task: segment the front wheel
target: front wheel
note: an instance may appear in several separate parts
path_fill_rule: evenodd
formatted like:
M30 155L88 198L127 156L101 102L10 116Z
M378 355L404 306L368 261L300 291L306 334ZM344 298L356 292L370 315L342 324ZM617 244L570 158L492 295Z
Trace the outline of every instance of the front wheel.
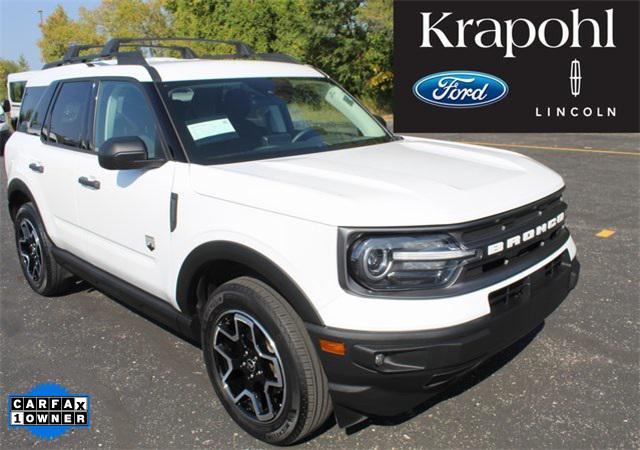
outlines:
M207 369L215 389L226 410L243 429L255 437L268 443L278 445L286 445L299 441L322 425L332 411L325 375L302 321L285 299L265 283L249 277L242 277L221 285L210 297L202 314L202 346Z

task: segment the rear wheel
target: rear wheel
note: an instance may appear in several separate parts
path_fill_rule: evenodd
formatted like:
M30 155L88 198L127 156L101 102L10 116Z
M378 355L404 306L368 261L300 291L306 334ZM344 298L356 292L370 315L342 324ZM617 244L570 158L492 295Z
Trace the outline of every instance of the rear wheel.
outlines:
M219 287L210 297L203 311L203 336L202 345L208 372L217 393L225 408L236 422L251 435L271 444L286 445L298 441L311 433L324 423L331 411L326 379L322 367L300 318L286 301L275 291L267 285L253 278L241 277Z
M27 281L33 290L42 295L49 296L58 294L65 289L67 273L55 260L51 252L52 244L44 231L44 227L37 211L31 202L27 202L18 209L15 217L14 224L16 245L23 273Z

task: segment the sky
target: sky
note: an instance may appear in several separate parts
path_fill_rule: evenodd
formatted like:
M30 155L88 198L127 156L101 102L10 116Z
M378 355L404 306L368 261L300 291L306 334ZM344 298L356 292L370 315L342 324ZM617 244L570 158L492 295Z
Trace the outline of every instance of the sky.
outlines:
M6 59L17 60L21 54L25 56L31 69L39 69L42 64L39 49L36 43L40 36L39 22L40 18L38 10L43 10L43 17L46 18L58 4L61 4L72 19L77 19L79 7L84 6L88 8L95 8L101 0L0 0L0 59Z

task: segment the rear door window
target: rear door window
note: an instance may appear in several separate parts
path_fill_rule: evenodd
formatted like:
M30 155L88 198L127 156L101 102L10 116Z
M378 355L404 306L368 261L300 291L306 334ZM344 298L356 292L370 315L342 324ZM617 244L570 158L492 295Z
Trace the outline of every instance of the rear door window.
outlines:
M62 85L52 109L49 123L48 136L49 141L68 146L75 147L79 147L84 144L89 113L91 105L91 101L93 86L92 81L81 81L77 82L67 82Z

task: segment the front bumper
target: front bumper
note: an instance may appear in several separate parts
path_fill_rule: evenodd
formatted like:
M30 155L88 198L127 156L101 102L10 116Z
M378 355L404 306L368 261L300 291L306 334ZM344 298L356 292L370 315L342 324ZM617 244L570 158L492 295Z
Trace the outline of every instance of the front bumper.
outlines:
M469 371L491 356L520 339L539 325L565 298L578 282L580 266L576 257L572 260L567 250L550 263L520 280L490 294L491 313L461 325L425 331L397 332L371 332L351 331L307 324L307 328L317 349L327 376L338 424L343 427L352 425L369 416L395 416L419 405L440 392L463 374ZM346 347L346 354L342 356L324 352L319 347L319 339L343 342Z

